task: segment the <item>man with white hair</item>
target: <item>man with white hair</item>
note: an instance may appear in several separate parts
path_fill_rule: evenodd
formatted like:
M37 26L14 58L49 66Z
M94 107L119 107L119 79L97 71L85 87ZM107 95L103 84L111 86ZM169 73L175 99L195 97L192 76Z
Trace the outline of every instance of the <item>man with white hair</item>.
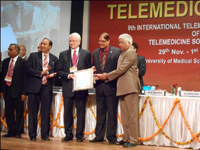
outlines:
M64 116L65 134L66 136L61 140L64 142L69 141L73 139L73 132L72 134L73 126L73 111L74 101L75 99L75 103L77 112L77 127L76 134L77 142L82 142L83 140L83 134L85 122L85 110L86 102L88 94L88 90L76 91L72 91L73 89L73 80L74 76L73 72L78 70L87 69L91 67L91 53L87 50L86 50L79 48L79 46L81 42L81 38L79 34L77 33L71 33L69 37L69 41L70 49L64 51L60 53L59 60L57 67L57 70L58 74L62 79L62 83L63 89L62 89L64 101Z
M118 145L122 145L125 147L129 147L136 146L138 143L138 124L139 102L139 93L141 90L140 80L139 79L136 72L137 64L137 55L135 51L131 48L132 41L132 37L128 34L121 34L118 39L119 41L119 48L121 49L122 53L119 58L118 60L117 69L109 73L106 73L94 75L97 79L106 80L105 82L108 82L118 78L117 85L117 96L119 96L120 101L121 115L124 134L123 140L116 143Z

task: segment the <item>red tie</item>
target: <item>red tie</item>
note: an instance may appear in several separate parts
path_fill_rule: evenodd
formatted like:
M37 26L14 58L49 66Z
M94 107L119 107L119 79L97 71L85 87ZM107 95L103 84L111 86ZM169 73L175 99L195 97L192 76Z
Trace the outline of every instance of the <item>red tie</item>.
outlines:
M45 53L44 57L43 68L47 68L48 67L48 63L47 56ZM47 79L46 75L43 75L42 82L43 85L47 84Z
M72 61L73 66L76 67L77 65L77 59L76 50L74 50Z
M12 71L13 72L14 61L13 57L12 59L8 70L7 76L11 78L12 81L12 73L13 75ZM11 84L11 82L10 81L6 81L6 83L9 87Z

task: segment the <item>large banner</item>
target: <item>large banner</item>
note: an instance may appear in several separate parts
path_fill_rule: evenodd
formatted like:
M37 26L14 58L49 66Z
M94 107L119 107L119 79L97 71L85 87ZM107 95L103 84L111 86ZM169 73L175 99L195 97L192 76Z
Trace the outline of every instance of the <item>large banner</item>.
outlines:
M158 85L158 88L165 89L170 93L171 85L176 84L184 90L196 90L200 91L200 1L102 1L91 1L90 4L89 45L89 49L92 53L98 46L98 35L103 32L109 32L111 39L111 45L118 47L118 36L123 33L127 33L133 36L133 41L139 45L138 54L146 58L147 68L144 78L144 85Z

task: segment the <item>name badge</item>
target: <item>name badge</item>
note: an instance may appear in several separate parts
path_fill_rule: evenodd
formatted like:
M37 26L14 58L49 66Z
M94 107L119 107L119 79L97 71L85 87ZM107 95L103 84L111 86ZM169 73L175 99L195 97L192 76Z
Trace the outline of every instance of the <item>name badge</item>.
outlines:
M12 82L12 78L7 76L5 77L5 81L10 82Z
M76 72L77 71L77 67L70 67L70 73Z

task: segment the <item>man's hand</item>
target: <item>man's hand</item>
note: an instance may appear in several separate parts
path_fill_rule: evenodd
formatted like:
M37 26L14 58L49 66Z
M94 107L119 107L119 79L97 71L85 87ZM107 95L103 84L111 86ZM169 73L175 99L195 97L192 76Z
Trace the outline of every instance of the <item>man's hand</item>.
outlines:
M95 82L97 80L101 80L102 74L95 74L93 75Z
M97 80L105 80L109 77L107 77L107 73L102 73L104 74L94 74L94 79Z
M136 70L135 70L138 77L139 75L139 70L136 66Z
M92 65L93 73L97 71L94 65L93 67Z
M2 100L4 99L3 94L3 92L2 93L1 91L0 96Z
M48 75L45 76L48 78L53 78L57 73L56 72Z
M21 101L25 101L27 96L26 95L22 95L21 97Z
M68 77L68 79L74 79L75 74L74 76L74 74L69 74Z
M46 75L48 71L49 71L51 67L49 65L48 68L43 70L41 73L41 75Z
M101 80L105 80L108 79L107 74L108 73L103 73L102 76Z

